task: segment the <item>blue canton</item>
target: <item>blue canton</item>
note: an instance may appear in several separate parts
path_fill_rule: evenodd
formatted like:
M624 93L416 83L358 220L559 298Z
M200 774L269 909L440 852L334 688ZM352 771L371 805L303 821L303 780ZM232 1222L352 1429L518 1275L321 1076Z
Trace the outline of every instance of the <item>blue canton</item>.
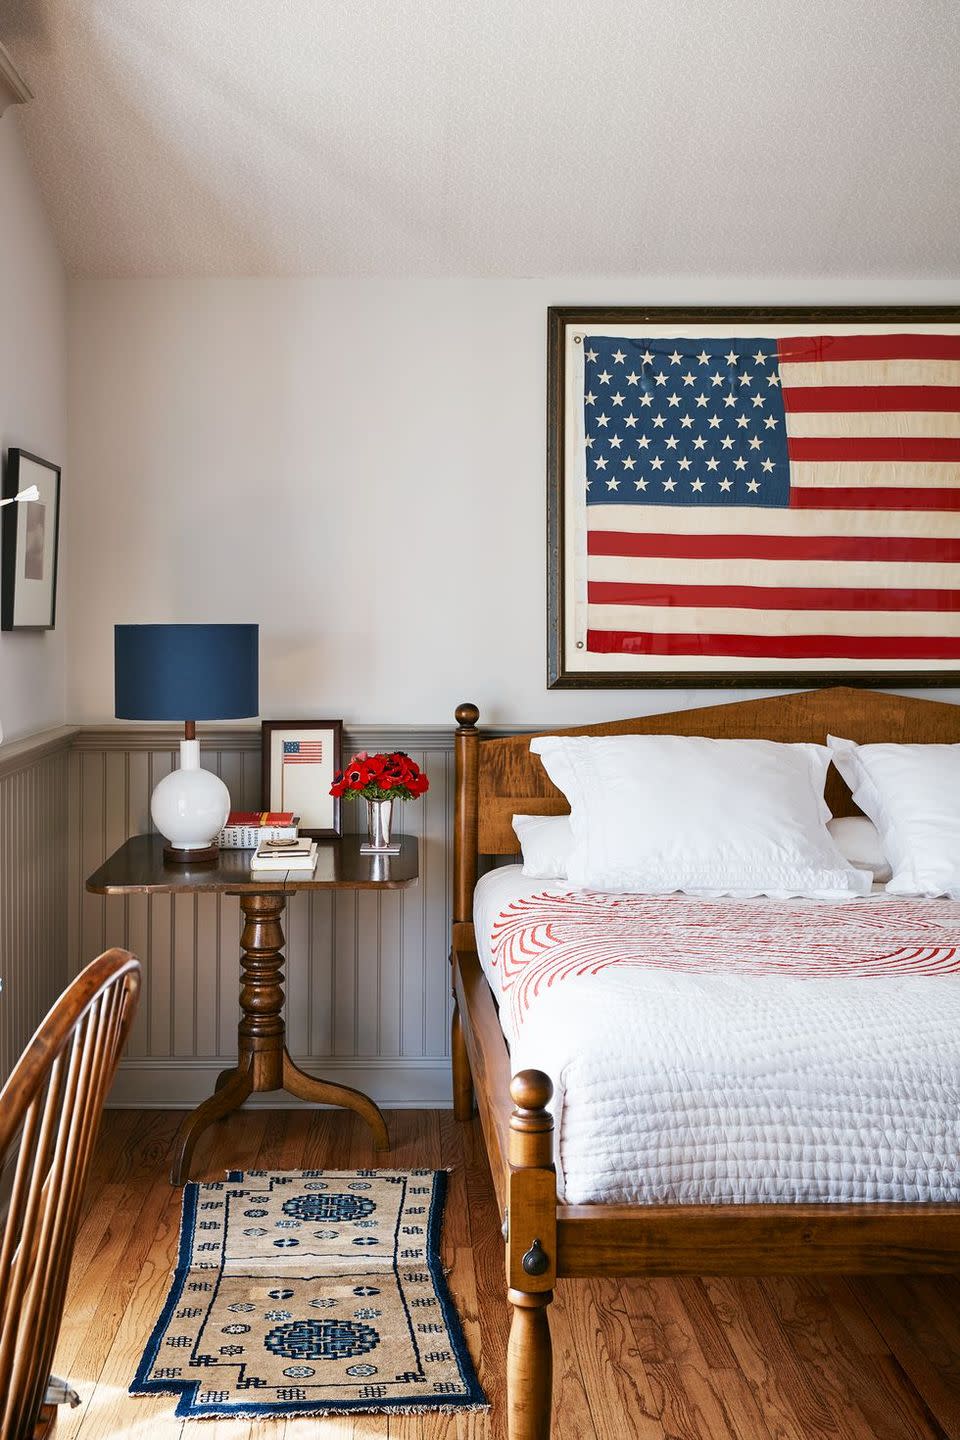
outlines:
M771 338L619 338L584 336L584 424L588 504L627 504L787 507L791 498L784 405L777 362L777 341Z

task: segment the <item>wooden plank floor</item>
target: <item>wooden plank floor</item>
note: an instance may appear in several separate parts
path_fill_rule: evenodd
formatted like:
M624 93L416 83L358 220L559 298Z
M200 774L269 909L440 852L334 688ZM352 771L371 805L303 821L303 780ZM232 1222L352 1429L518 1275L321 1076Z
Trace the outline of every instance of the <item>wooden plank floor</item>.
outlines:
M692 1278L679 1281L561 1281L551 1315L555 1347L555 1440L820 1440L960 1440L960 1279L786 1279L736 1281ZM493 1411L488 1415L184 1423L173 1419L175 1397L129 1398L125 1391L166 1293L177 1237L181 1195L166 1182L169 1149L181 1116L175 1112L107 1112L79 1236L55 1369L70 1376L82 1396L81 1408L61 1411L57 1440L175 1440L185 1431L215 1440L384 1440L501 1440L507 1315L503 1275L503 1247L479 1127L458 1125L449 1112L391 1112L392 1154L375 1158L365 1128L346 1112L286 1110L241 1112L208 1132L199 1148L194 1178L220 1178L227 1167L346 1168L369 1165L453 1167L442 1249L451 1284Z

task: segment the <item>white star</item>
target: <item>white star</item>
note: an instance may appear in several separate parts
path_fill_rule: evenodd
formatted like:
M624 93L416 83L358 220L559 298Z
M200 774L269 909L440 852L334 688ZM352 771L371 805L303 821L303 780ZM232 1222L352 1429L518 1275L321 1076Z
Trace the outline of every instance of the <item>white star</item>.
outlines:
M616 435L611 436L609 440L610 447L619 448L622 444L622 438L615 434Z
M764 422L765 428L772 429L776 428L778 422L775 416L772 415L765 418Z
M678 394L673 394L668 397L668 406L675 407L680 404L680 398Z
M597 417L596 422L598 426L604 427L609 424L609 417L604 413Z
M732 481L728 479L723 479L720 483L719 487L722 492L729 492L732 488Z
M742 385L749 385L751 382L751 377L749 373L743 372L739 377L739 383Z
M765 398L762 393L757 393L752 398L754 407L763 406L765 402Z
M634 482L637 490L641 491L646 489L648 482L644 478L639 478Z
M681 417L681 427L687 429L692 428L694 422L692 417L688 415Z
M766 363L767 357L764 352L758 350L754 357L755 363L762 366Z
M704 482L698 478L692 482L691 487L693 491L698 493L703 491L704 487Z
M663 480L663 486L666 491L673 491L676 487L676 481L672 479Z
M607 479L607 488L612 491L619 488L619 480L615 478Z
M625 359L625 353L618 349L613 355L613 359L615 363L624 363Z
M660 470L663 464L663 460L659 457L655 457L650 461L651 469Z
M665 385L667 381L666 375L663 371L654 376L655 383L659 385Z
M702 393L696 397L696 405L701 408L707 407L708 401L708 397L703 393Z
M596 468L601 470L606 468L608 463L607 459L601 455L596 458L594 462Z
M624 468L628 470L635 468L636 462L633 456L627 455L622 462Z
M665 442L666 449L675 450L679 444L679 439L675 436L668 436Z
M637 421L637 416L630 414L623 418L626 428L635 428Z
M599 374L598 379L601 383L609 383L611 379L611 375L610 372L604 371Z
M734 468L738 471L744 471L747 467L747 461L742 457L738 457L734 463Z
M598 352L592 349L590 349L585 352L586 358L589 361L595 361L598 357Z
M740 428L747 428L749 423L747 416L740 416L737 420L737 426Z
M585 403L591 405L595 403L596 397L592 391L588 391L584 397Z
M721 448L726 449L733 449L734 442L732 438L726 435L721 442Z
M641 364L652 364L654 357L653 353L648 349L641 355Z
M727 360L728 364L736 364L738 357L736 352L731 349L724 358Z
M751 493L757 493L760 488L759 482L754 479L749 481L746 488Z
M711 416L708 421L709 428L715 429L720 427L721 422L719 416Z
M645 434L637 439L638 448L644 449L648 448L651 442Z
M712 457L706 461L706 467L708 471L715 472L719 467L719 462L716 458Z
M587 479L586 484L586 489L589 491L592 485L592 481L589 479Z
M682 457L678 463L678 468L682 471L686 471L691 468L692 462L688 457Z
M706 441L702 436L698 435L694 440L693 444L696 450L703 450L706 446Z
M635 385L639 383L640 376L633 370L627 377L628 384Z
M711 377L711 382L713 386L721 386L723 383L723 375L719 372L715 372Z
M757 450L761 448L762 444L762 440L758 437L754 436L750 438L749 444L749 448L753 450Z
M767 376L768 385L777 386L780 382L780 376L775 372L773 372Z
M685 385L693 386L695 383L695 377L691 371L681 377Z
M661 415L654 416L652 421L654 428L662 428L666 423L665 417Z
M590 449L594 443L594 438L591 436L585 436L585 446Z
M640 400L641 406L648 407L652 405L653 401L652 393L647 392L641 393Z
M611 397L614 405L622 406L624 403L624 396L618 392Z
M697 357L700 364L705 364L709 363L710 357L708 353L704 350L702 350Z
M724 397L724 404L728 407L736 407L736 399L734 394L731 394Z
M671 364L677 364L681 363L682 357L681 353L675 349L670 355L669 357Z
M774 467L774 462L768 458L761 462L761 470L767 473L773 472Z

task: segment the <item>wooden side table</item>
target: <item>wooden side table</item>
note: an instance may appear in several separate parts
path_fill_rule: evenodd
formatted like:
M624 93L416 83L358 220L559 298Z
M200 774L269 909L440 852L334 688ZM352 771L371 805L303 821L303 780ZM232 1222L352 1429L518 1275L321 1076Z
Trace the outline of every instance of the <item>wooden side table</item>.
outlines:
M362 1092L308 1075L295 1064L285 1045L282 918L287 895L303 890L408 888L418 882L418 843L415 837L402 837L400 854L380 857L361 854L359 835L321 843L317 869L305 878L291 871L268 876L250 874L249 852L222 850L216 863L193 867L164 864L162 837L156 835L139 835L128 840L86 881L89 892L105 895L192 893L221 893L238 896L245 921L241 937L242 960L237 1064L220 1073L214 1093L185 1119L171 1171L171 1183L179 1186L188 1175L196 1139L210 1124L240 1107L251 1093L282 1089L308 1102L347 1107L361 1116L372 1129L376 1150L389 1148L384 1116L374 1102Z

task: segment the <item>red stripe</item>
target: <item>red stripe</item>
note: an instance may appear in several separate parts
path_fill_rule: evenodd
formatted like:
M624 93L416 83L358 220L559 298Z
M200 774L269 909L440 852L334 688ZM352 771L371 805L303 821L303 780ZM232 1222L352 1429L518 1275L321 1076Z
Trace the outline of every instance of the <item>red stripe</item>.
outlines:
M960 475L957 489L942 488L860 487L792 487L790 497L790 508L831 510L846 509L865 511L887 510L892 511L927 510L949 512L960 510Z
M960 660L960 637L808 636L770 636L691 634L662 634L650 632L606 631L588 630L587 650L594 653L619 653L635 655L676 655L738 658L909 660Z
M934 385L912 385L866 386L852 385L848 386L783 386L782 391L785 411L794 413L935 411L960 412L960 386Z
M798 461L960 461L960 438L932 437L788 437L788 452L790 459Z
M711 559L902 561L925 563L954 563L960 561L960 540L948 538L916 538L853 536L687 535L605 531L590 531L588 535L588 554L625 557Z
M591 581L588 585L588 604L648 605L662 608L685 607L712 607L799 610L898 611L960 612L960 590L849 588L678 585L667 587L655 584Z
M779 362L795 363L829 361L862 361L896 359L960 360L960 335L932 334L871 334L865 335L782 337L777 341Z

